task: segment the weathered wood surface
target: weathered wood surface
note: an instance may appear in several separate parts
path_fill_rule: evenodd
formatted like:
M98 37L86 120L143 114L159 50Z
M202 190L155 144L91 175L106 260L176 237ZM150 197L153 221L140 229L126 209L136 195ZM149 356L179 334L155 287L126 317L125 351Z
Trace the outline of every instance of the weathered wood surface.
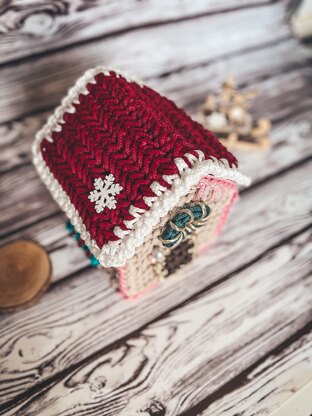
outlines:
M15 120L11 122L1 124L0 127L0 173L3 173L14 168L31 162L31 148L36 132L43 126L51 112L44 112L38 114L29 116L19 120ZM14 146L14 152L11 151Z
M30 59L18 64L10 63L0 68L0 122L7 121L35 111L49 108L58 103L67 90L86 69L98 65L103 65L124 70L142 79L152 79L190 66L193 67L211 62L224 56L239 54L246 50L255 48L290 37L289 28L285 19L283 3L275 3L271 5L239 10L228 13L206 16L195 19L172 23L161 27L153 27L136 30L124 36L111 36L104 41L98 40L84 45L74 46L65 52L59 51Z
M263 357L311 320L312 308L309 291L312 287L312 277L310 273L312 246L310 231L271 251L257 263L236 274L233 278L206 292L176 310L166 313L152 323L126 338L112 349L103 349L80 367L72 369L63 377L54 381L50 387L12 407L6 415L43 414L48 416L85 414L126 415L143 413L154 403L163 408L166 415L176 415L187 410L202 399L213 393L226 382L240 373L242 359L246 367ZM87 347L80 339L80 348ZM72 344L73 354L76 348ZM43 335L38 331L38 337Z
M286 77L283 85L287 92L288 76L288 72L292 71L294 81L296 78L296 85L303 83L307 88L311 88L311 72L309 69L311 65L312 51L301 46L293 39L285 39L280 42L265 44L255 49L249 50L248 49L239 54L226 56L219 59L191 69L187 68L177 73L173 73L163 78L150 81L151 85L161 91L179 104L179 105L191 110L194 105L201 104L207 91L214 91L222 84L229 74L234 74L239 86L258 88L261 94L256 98L255 102L259 107L252 110L262 115L264 110L271 116L273 115L266 108L266 103L260 101L263 93L262 87L271 83L271 87L276 91L282 83L275 84L278 75ZM271 102L272 105L279 103L279 99L276 96ZM301 74L296 75L296 69L305 68ZM297 100L296 104L300 106L300 101ZM295 86L293 86L293 91L296 91Z
M272 412L280 407L280 405L288 400L297 392L312 380L312 333L310 332L281 350L280 348L264 360L259 363L256 367L245 373L244 378L225 395L211 404L207 403L202 404L207 408L201 412L201 416L232 416L237 413L241 416L253 416L258 415L269 416Z
M0 46L2 53L0 57L0 64L16 59L74 44L88 40L131 30L138 27L169 22L207 14L224 12L238 8L256 6L271 3L273 0L218 0L218 2L211 0L172 0L168 1L152 0L137 1L133 0L120 0L116 2L108 0L91 2L84 0L65 1L51 0L43 2L31 2L25 5L16 0L11 0L0 7Z
M312 51L298 46L298 42L291 38L287 40L236 56L230 56L199 68L190 68L178 73L174 73L163 78L152 80L152 86L163 93L194 114L198 106L203 102L208 91L219 87L230 71L236 75L237 83L245 85L245 89L259 89L259 95L256 99L254 113L262 116L264 111L273 122L284 117L292 117L294 112L294 103L296 103L295 111L300 114L312 106L312 78L308 60L312 58ZM0 173L29 161L31 147L35 134L44 123L52 111L39 113L6 123L0 124ZM12 146L16 148L12 155ZM283 107L278 103L284 102ZM261 61L261 66L257 63Z
M54 286L43 298L41 302L30 310L3 317L3 331L0 332L1 345L0 354L5 382L2 386L1 400L8 400L30 387L43 381L57 373L97 352L100 345L104 347L126 335L130 327L135 330L155 318L162 312L181 302L247 264L255 261L257 257L310 224L310 201L312 197L310 182L307 172L312 163L308 163L299 168L279 176L275 179L245 193L240 203L234 211L227 228L218 245L194 264L191 270L186 271L181 278L163 285L160 289L149 294L136 303L136 307L130 302L121 302L119 297L108 284L105 273L90 270L86 273L81 273ZM197 285L188 285L190 271ZM254 221L245 221L252 210ZM16 377L16 371L23 371L23 378ZM34 346L31 352L26 345ZM209 269L209 277L205 273Z
M0 92L0 171L1 231L3 243L20 238L32 238L42 243L49 251L54 268L53 285L35 306L24 311L0 316L0 414L30 416L87 415L162 416L175 415L254 416L267 415L312 378L311 361L311 207L311 112L312 104L311 49L300 46L291 35L285 15L286 2L273 2L261 0L184 1L160 2L153 0L112 2L50 0L46 2L25 2L11 1L0 7ZM34 135L59 99L85 69L98 63L119 67L143 79L193 114L208 92L219 86L229 73L235 73L240 88L258 88L261 93L255 102L254 115L266 115L273 121L272 148L260 153L237 152L243 170L255 181L252 187L244 191L218 243L177 279L169 281L137 302L123 302L110 286L105 272L91 269L83 254L65 231L63 216L37 177L30 161L30 147Z

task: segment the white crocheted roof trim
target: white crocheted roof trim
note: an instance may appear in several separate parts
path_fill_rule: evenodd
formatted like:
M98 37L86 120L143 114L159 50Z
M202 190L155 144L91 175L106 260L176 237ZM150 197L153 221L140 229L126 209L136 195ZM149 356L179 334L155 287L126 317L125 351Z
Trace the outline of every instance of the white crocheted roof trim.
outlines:
M132 228L126 232L119 233L120 240L108 243L101 248L99 248L96 242L92 239L83 222L78 212L61 186L55 178L45 163L41 154L37 154L34 158L34 163L41 178L51 193L54 199L65 213L81 237L89 247L91 252L100 262L105 267L118 267L124 265L126 261L134 255L136 248L143 244L144 240L152 231L157 225L163 216L167 215L169 211L178 205L180 200L183 196L187 195L192 187L197 185L204 176L211 175L225 179L229 179L239 183L247 185L249 181L240 172L228 168L225 161L213 160L200 160L202 152L198 150L199 158L194 162L192 167L188 167L182 159L175 160L179 169L181 176L175 175L171 189L165 189L158 198L150 202L150 210L145 211L134 206L130 207L129 212L136 216L136 221L127 225Z
M48 118L47 122L37 134L33 146L33 151L37 154L40 144L43 139L47 139L48 141L53 142L51 135L52 131L60 132L64 123L63 115L66 113L74 113L76 110L73 104L79 104L79 95L81 94L86 95L90 93L86 87L89 84L96 84L95 76L102 72L105 76L110 76L110 72L114 72L117 77L121 76L129 82L134 82L143 88L143 83L132 77L130 77L125 73L120 71L107 68L102 66L99 66L88 70L78 79L73 87L69 90L67 94L62 100L60 106L57 107L52 115Z
M150 209L146 211L131 205L128 212L136 218L132 220L123 222L128 228L127 232L115 226L114 233L121 239L106 244L100 248L87 231L82 219L66 193L55 178L43 159L40 149L40 144L43 139L52 140L51 135L53 131L60 131L64 122L63 115L67 112L75 112L75 107L71 104L78 103L79 94L88 94L86 84L95 82L94 77L101 72L109 77L111 71L125 78L130 82L135 82L142 87L141 83L116 70L110 70L103 67L98 67L88 71L81 77L63 100L61 105L57 108L44 127L38 132L33 146L34 164L41 178L51 193L54 199L65 213L81 237L89 247L91 252L100 262L105 267L118 267L124 265L126 261L134 255L136 249L140 246L165 215L178 204L181 198L189 193L190 189L198 183L203 176L211 175L225 179L229 179L243 185L248 186L251 181L234 167L230 167L226 159L219 160L215 158L205 159L202 151L197 150L198 157L188 154L184 155L191 164L190 168L182 158L174 159L179 171L179 175L164 175L163 179L172 185L170 189L164 188L157 182L151 183L151 188L157 196L143 198Z

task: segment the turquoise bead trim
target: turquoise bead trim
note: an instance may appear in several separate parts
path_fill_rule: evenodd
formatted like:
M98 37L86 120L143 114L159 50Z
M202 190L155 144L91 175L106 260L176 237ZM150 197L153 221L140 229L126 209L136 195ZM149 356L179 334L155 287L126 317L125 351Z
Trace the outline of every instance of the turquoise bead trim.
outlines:
M186 204L184 207L180 208L170 221L168 221L160 237L160 239L163 245L168 248L171 248L177 245L193 232L197 228L202 226L207 220L211 211L208 205L202 202L194 204Z
M89 257L90 263L92 267L96 267L100 265L100 262L96 259L94 255L91 254Z
M66 228L69 234L70 234L75 231L74 227L68 219L66 223Z
M92 267L96 267L100 265L100 263L93 254L91 254L89 247L85 244L81 246L83 247L82 248L86 253L89 259L90 263L90 264ZM68 219L66 223L66 228L69 234L73 236L76 241L78 242L81 240L81 236L80 233L77 232L74 227Z

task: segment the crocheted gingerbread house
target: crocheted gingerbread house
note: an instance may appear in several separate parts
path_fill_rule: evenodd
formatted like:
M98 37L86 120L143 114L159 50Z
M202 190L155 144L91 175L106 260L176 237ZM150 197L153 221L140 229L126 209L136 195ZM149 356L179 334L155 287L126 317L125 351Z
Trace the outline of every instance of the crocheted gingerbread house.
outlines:
M177 273L180 268L191 261L202 249L213 241L221 230L237 195L237 184L248 185L249 180L237 170L237 161L211 133L195 122L173 103L146 86L117 71L107 70L101 67L87 71L77 82L38 134L33 147L34 163L43 181L70 221L70 227L92 258L103 266L112 270L122 294L127 297L133 297L164 279Z

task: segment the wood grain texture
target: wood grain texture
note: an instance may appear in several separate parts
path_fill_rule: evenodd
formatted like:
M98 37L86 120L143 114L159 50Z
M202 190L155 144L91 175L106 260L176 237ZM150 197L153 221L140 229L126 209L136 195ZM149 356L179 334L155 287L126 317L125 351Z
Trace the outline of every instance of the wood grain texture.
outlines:
M53 283L47 293L30 309L0 316L0 414L8 416L107 416L112 415L183 416L254 416L267 415L312 377L311 356L311 250L311 193L312 77L311 72L312 50L299 45L291 35L286 18L287 2L265 0L173 1L140 0L102 1L68 0L28 1L10 0L0 5L0 173L0 198L2 243L25 237L39 241L48 249L54 268ZM257 88L260 92L254 103L253 113L257 116L267 116L273 121L272 148L260 153L237 152L241 167L254 181L253 186L243 192L218 243L175 279L168 281L136 302L123 302L110 285L105 272L90 268L85 256L65 230L63 216L39 180L30 162L30 147L35 134L67 89L84 70L97 64L118 67L142 79L194 115L208 92L216 89L230 73L235 73L240 89Z
M62 0L52 0L36 2L27 0L22 3L17 0L11 0L0 6L0 46L2 53L0 57L0 63L3 63L35 54L82 42L95 38L111 35L117 32L125 32L141 26L160 24L170 21L193 17L203 14L216 13L243 7L256 6L271 3L267 0L220 0L216 2L212 0L172 0L168 2L156 0L137 1L133 0L123 0L116 2L109 0L100 1L74 0L70 1Z
M164 315L108 350L103 349L96 355L51 384L41 392L13 406L5 415L40 415L50 416L65 415L119 415L150 414L149 408L158 406L166 416L180 414L214 391L251 364L267 354L310 320L312 312L309 292L312 285L310 270L312 245L310 232L306 232L288 243L273 250L257 263L238 273L232 278L177 309Z
M213 61L224 56L238 54L245 50L260 47L270 42L276 42L290 36L289 28L285 19L285 7L282 3L248 9L244 9L218 15L206 16L195 19L164 25L160 31L157 27L145 28L128 33L127 36L114 36L107 38L104 43L100 40L70 48L65 52L57 51L46 56L32 58L17 65L13 63L0 68L0 122L9 121L31 112L50 108L58 103L67 90L86 69L100 64L124 70L143 80L154 78L191 66L193 67Z
M312 380L312 331L289 346L276 353L270 355L254 369L248 373L242 381L240 386L220 399L209 405L210 406L199 414L202 416L232 416L237 413L241 416L254 416L259 415L268 416L293 396L297 392Z
M168 280L158 289L149 293L137 302L121 302L119 297L110 286L104 272L95 270L80 273L53 286L40 302L31 309L2 317L0 334L0 354L1 370L3 382L0 397L2 403L13 398L20 393L84 359L124 336L130 331L136 330L172 307L227 276L247 264L254 261L277 244L310 224L311 187L307 171L312 168L312 163L307 163L299 168L281 175L245 193L233 212L225 232L216 246L200 258L177 279ZM190 273L195 284L189 285ZM16 376L20 371L24 376Z
M150 80L151 86L159 90L166 95L167 95L181 106L186 108L191 111L205 99L208 91L216 91L228 76L229 74L233 74L240 88L257 88L259 93L255 100L256 108L252 108L253 112L262 115L264 111L270 118L272 115L267 109L266 104L260 101L263 93L262 84L265 80L269 83L273 84L273 89L282 87L282 83L274 85L278 75L287 77L287 72L292 72L294 78L297 69L301 67L306 68L304 77L299 76L302 80L299 84L304 84L307 89L312 88L311 78L309 68L311 65L312 53L311 49L302 47L295 39L286 39L275 43L269 43L255 49L245 50L238 54L225 56L221 58L193 68L186 68L178 72L174 72L165 77ZM279 104L279 99L275 95L271 101L273 105ZM287 79L285 79L284 86L286 95L288 90ZM296 107L301 104L296 100ZM298 79L295 84L298 85Z
M0 173L3 173L16 167L25 164L30 163L31 159L31 147L35 137L36 132L40 130L50 114L50 111L29 116L22 119L6 123L0 125Z
M312 105L311 99L312 93L312 83L308 66L300 70L300 66L308 64L310 57L312 60L312 51L299 46L293 38L259 49L223 59L194 69L188 68L179 73L175 73L166 77L151 80L152 86L163 94L168 96L191 113L195 115L198 105L202 103L209 92L217 89L231 72L235 74L238 85L244 85L245 89L254 88L259 89L259 95L256 99L253 111L256 116L266 115L273 121L285 117L292 117L296 106L296 112L303 112ZM50 112L43 112L0 125L0 173L28 162L32 143L36 133L47 119ZM282 107L279 103L280 101L286 102ZM300 95L300 106L298 109L298 99ZM292 99L285 100L289 95ZM261 61L261 66L257 63ZM281 82L276 81L281 78Z

